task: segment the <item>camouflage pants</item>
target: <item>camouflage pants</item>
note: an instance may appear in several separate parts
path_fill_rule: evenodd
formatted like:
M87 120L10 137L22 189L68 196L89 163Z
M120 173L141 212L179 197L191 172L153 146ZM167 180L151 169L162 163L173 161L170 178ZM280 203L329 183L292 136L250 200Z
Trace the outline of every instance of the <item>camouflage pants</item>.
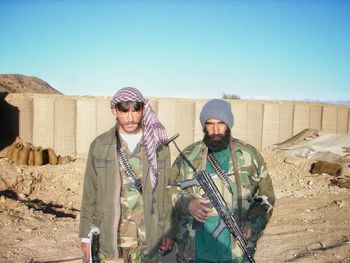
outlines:
M151 258L148 257L144 255L142 249L138 248L128 248L126 249L122 249L122 254L120 258L116 260L107 260L104 255L100 255L100 263L158 263L163 262L162 257L162 256L158 254Z
M192 260L186 261L188 260L182 260L178 258L177 263L218 263L216 262L201 260ZM249 261L241 261L229 260L231 261L221 262L224 263L249 263Z

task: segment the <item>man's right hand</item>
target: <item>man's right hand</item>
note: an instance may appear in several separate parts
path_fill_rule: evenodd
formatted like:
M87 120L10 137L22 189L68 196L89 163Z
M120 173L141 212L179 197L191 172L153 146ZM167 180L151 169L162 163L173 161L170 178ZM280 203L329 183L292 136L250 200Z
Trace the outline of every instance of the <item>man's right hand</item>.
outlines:
M209 200L201 198L195 198L191 200L188 207L189 214L195 219L200 222L204 222L210 214L212 212L212 208L209 208L207 207L210 202Z
M83 252L83 256L85 257L86 261L86 263L89 263L90 261L90 244L88 243L81 242L81 248Z

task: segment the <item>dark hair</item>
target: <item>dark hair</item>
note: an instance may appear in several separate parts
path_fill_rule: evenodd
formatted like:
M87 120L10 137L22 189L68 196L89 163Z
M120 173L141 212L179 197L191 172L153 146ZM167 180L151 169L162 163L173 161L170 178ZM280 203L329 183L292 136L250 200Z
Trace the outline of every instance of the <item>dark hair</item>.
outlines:
M126 112L130 109L134 110L135 111L139 111L143 109L144 105L144 103L142 102L129 101L125 101L123 102L118 102L116 105L116 107L119 111Z

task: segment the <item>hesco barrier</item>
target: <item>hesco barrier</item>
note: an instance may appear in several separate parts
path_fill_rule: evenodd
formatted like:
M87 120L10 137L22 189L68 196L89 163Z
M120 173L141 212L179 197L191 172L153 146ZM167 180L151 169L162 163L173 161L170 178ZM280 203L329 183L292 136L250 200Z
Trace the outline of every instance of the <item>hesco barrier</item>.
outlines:
M112 127L115 123L114 117L111 113L109 104L112 97L72 96L37 94L9 94L6 99L8 103L18 108L19 112L19 124L19 135L25 141L30 142L37 146L53 148L60 155L86 155L92 140L98 135ZM323 131L333 133L349 134L350 128L349 111L350 105L342 105L315 103L278 101L233 100L227 100L231 103L234 116L234 126L232 132L233 136L243 140L253 145L260 150L272 144L284 141L304 129L313 128ZM149 98L154 109L165 126L169 137L176 133L180 134L177 143L182 149L191 143L201 139L203 135L202 129L199 119L199 114L207 99ZM171 145L172 161L178 154L175 148Z

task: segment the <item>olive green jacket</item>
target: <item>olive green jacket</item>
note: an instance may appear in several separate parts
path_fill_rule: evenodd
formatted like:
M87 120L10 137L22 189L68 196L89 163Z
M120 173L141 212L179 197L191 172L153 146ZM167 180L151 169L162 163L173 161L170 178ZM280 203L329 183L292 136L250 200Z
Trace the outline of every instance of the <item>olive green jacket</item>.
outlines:
M99 136L91 143L88 156L84 179L83 192L81 207L79 235L80 238L87 238L92 224L100 228L100 252L108 259L118 259L118 255L117 232L120 219L120 199L121 183L116 150L116 126ZM151 256L158 251L160 242L163 237L172 237L170 232L171 222L171 202L166 193L166 188L168 184L168 179L170 175L170 154L169 147L164 146L157 152L158 172L159 176L158 183L156 190L152 192L151 179L149 175L149 163L144 150L142 182L143 186L144 217L146 228L146 241L147 247L145 253Z

